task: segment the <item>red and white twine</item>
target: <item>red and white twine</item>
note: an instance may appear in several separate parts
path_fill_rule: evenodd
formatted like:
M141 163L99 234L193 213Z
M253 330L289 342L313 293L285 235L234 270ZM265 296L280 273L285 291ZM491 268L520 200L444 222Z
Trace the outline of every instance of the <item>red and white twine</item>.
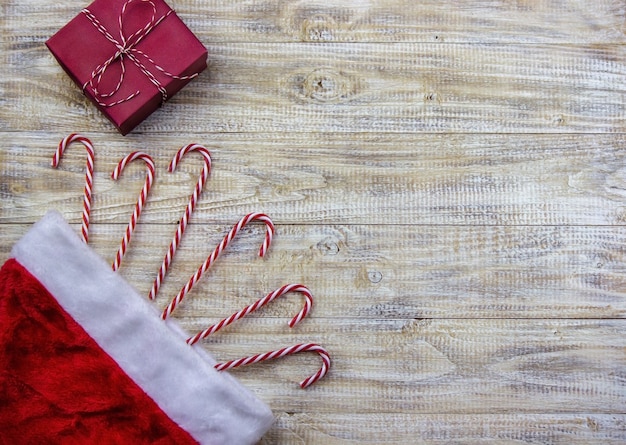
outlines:
M55 153L52 160L52 168L58 168L60 160L67 146L74 142L80 142L85 148L87 152L87 156L85 180L82 219L82 239L86 244L88 241L90 216L92 199L92 192L95 152L92 142L87 138L73 132L61 140Z
M192 276L185 285L162 313L161 318L165 319L170 316L177 306L191 290L196 283L200 280L203 274L217 259L244 226L251 222L256 220L265 223L266 227L266 232L264 240L259 251L259 256L264 257L272 241L275 230L274 224L268 216L262 213L250 213L242 218L231 230Z
M287 284L275 290L264 297L227 318L226 318L202 331L187 340L188 345L192 345L225 327L255 311L271 302L277 298L291 292L298 292L304 295L305 299L305 303L303 308L296 316L292 318L288 324L291 329L293 327L307 316L311 309L313 304L312 294L308 288L300 284Z
M155 165L151 157L145 153L141 152L132 152L122 159L115 168L112 174L112 179L117 180L124 169L129 163L135 160L140 159L146 163L147 169L146 177L142 188L120 246L112 266L114 271L118 270L129 244L139 218L148 196L150 190L154 180L155 172Z
M189 221L191 215L195 209L196 205L209 176L211 167L211 157L207 148L198 144L190 144L181 148L176 154L169 165L168 172L173 172L179 163L186 154L194 151L200 153L203 158L203 168L188 203L183 216L180 220L175 234L170 244L149 294L149 299L154 300L156 297L169 268Z
M118 16L119 38L114 37L90 10L86 8L81 11L99 32L117 48L117 52L93 70L90 77L83 85L83 90L86 90L87 86L91 87L94 98L101 107L109 107L117 105L127 101L140 94L139 90L124 98L111 103L106 103L102 100L113 96L120 90L126 74L125 57L133 62L157 89L161 94L163 103L168 99L167 91L158 79L142 61L147 62L165 76L178 80L188 80L196 77L198 73L186 76L175 75L159 65L152 58L136 47L145 37L174 11L170 9L162 16L157 18L157 9L155 3L151 0L129 0L124 3ZM124 32L124 23L128 7L135 2L149 6L151 10L151 16L144 26L127 37ZM111 91L104 93L98 90L103 76L108 69L115 61L120 63L120 71L118 83Z
M230 361L223 363L219 363L215 365L215 369L222 371L238 367L275 359L302 352L316 352L322 360L322 366L316 373L303 380L300 384L301 388L307 388L325 376L329 371L331 364L331 360L329 354L324 348L317 344L311 343L300 344L278 350Z

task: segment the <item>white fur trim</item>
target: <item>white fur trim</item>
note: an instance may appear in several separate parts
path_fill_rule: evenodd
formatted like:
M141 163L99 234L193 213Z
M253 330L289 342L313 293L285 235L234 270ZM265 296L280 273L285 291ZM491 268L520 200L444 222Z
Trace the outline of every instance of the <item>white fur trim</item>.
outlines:
M156 403L175 422L202 444L239 444L256 443L272 424L273 418L270 408L228 374L217 372L213 367L215 361L209 354L188 346L182 329L174 321L162 322L157 310L147 299L142 297L99 256L79 239L72 229L57 212L49 212L13 247L12 256L40 281L65 309L85 330Z

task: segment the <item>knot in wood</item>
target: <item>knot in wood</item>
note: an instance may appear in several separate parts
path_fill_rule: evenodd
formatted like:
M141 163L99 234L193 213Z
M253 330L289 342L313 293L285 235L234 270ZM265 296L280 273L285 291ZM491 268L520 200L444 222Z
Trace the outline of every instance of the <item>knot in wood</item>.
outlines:
M381 282L383 277L381 272L377 271L369 271L367 274L368 278L370 282L376 284L380 282Z
M355 94L358 88L357 84L352 77L330 69L323 68L312 71L302 79L301 90L301 94L307 99L319 102L335 102L347 99Z
M304 41L331 41L335 40L334 35L334 31L337 27L337 24L332 17L320 15L302 21L301 38Z
M318 250L319 250L325 255L334 255L338 254L340 250L338 245L334 241L327 239L326 240L320 241L317 245Z

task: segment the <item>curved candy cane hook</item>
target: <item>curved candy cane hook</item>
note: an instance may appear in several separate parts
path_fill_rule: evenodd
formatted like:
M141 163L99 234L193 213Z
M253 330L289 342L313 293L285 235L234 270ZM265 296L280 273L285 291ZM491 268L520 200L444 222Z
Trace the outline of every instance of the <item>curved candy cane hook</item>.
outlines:
M85 148L87 152L87 157L85 181L82 220L82 239L86 244L88 241L88 237L92 197L93 174L94 168L94 162L95 154L92 142L87 138L76 133L72 133L61 140L55 153L52 160L52 168L58 168L60 160L67 146L74 142L80 142Z
M322 367L314 374L303 380L300 384L301 388L305 389L324 377L330 368L331 364L331 360L329 354L324 348L317 344L311 343L300 344L278 350L226 362L227 363L219 363L215 365L215 369L222 371L238 367L283 357L289 355L302 352L316 352L322 360Z
M250 222L255 220L262 221L266 226L266 234L263 242L260 248L259 256L264 257L272 241L275 230L274 224L268 216L262 213L250 213L242 218L231 230L198 269L195 274L191 276L187 283L170 303L162 313L161 318L166 319L175 309L178 305L190 291L195 284L199 281L203 274L217 259L243 227Z
M119 269L122 259L125 254L140 215L146 201L155 176L155 165L151 157L145 153L136 151L129 154L122 159L115 168L112 174L112 179L117 180L124 169L129 163L137 159L143 160L147 166L146 178L128 225L112 266L114 271Z
M204 161L202 171L196 184L183 216L180 220L175 234L167 251L149 294L149 299L153 300L155 299L175 254L177 248L181 240L188 223L189 219L195 208L200 195L207 181L211 167L211 159L210 154L207 148L198 144L190 144L181 148L176 154L169 165L168 172L173 172L183 157L190 152L195 151L201 154Z
M225 327L255 311L271 302L275 299L290 292L298 292L303 294L305 298L305 304L303 308L289 323L289 327L291 328L301 321L310 312L313 303L312 294L308 288L300 284L288 284L270 293L263 298L244 308L238 312L200 332L187 340L188 345L192 345Z

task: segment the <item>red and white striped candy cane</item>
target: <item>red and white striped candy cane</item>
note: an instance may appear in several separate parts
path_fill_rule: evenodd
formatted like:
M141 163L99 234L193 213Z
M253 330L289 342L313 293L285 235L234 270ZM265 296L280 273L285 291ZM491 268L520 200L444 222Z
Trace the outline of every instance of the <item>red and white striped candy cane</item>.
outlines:
M191 195L183 216L180 220L177 229L162 263L149 294L151 300L155 299L171 263L189 221L189 219L195 208L198 200L207 181L211 167L211 159L210 154L207 148L198 144L190 144L181 148L176 154L169 165L168 172L173 172L183 157L188 153L194 151L201 154L204 161L202 171Z
M226 318L202 331L187 340L188 345L192 345L225 327L255 311L271 302L277 298L291 292L298 292L303 294L305 298L305 303L303 309L294 317L288 323L289 327L293 327L308 315L312 307L313 301L312 295L310 291L307 287L300 284L287 284L275 290L259 300L227 318Z
M121 244L114 261L112 267L114 271L119 269L122 259L125 254L139 218L146 201L154 179L155 173L155 165L151 157L145 153L136 151L129 154L122 159L115 168L112 174L112 179L117 180L124 169L130 162L139 159L143 160L147 166L147 171L145 181L139 196L122 240Z
M74 142L79 142L85 147L87 154L85 181L82 220L82 238L85 243L88 243L88 237L92 197L92 191L95 153L92 142L87 138L76 133L72 133L61 140L55 153L52 160L52 168L58 168L60 160L67 146Z
M314 374L303 380L300 384L301 388L306 388L324 377L330 369L331 361L329 354L324 348L317 344L310 343L300 344L278 350L226 362L227 363L219 363L215 365L215 369L222 371L238 367L278 358L302 352L315 352L322 358L322 367Z
M244 226L255 220L265 223L266 227L266 234L259 251L259 256L264 257L272 241L275 230L274 224L268 216L262 213L250 213L242 218L231 230L198 269L190 278L186 284L177 295L170 303L162 313L161 318L165 319L170 316L177 306L191 290L196 283L200 280L203 274L217 259Z

